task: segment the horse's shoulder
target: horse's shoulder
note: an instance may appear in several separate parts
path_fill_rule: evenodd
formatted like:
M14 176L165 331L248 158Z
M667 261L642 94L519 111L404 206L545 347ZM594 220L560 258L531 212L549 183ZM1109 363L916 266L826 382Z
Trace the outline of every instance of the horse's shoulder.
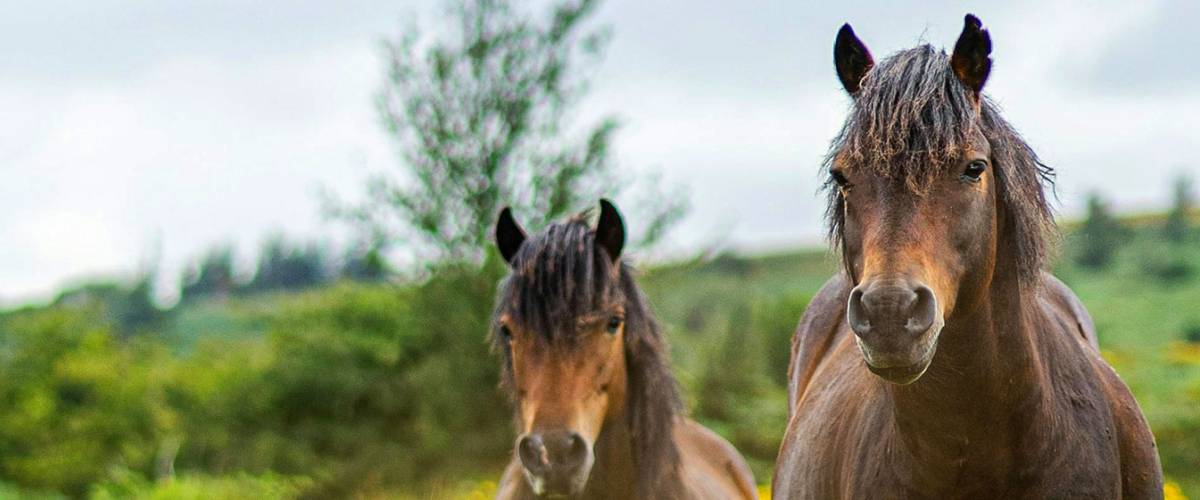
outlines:
M685 465L694 470L688 471L698 477L688 483L699 486L706 482L710 482L708 490L720 490L718 497L725 498L740 497L750 499L756 498L756 485L753 474L745 460L732 444L709 429L688 418L682 418L675 424L674 435ZM706 497L713 495L697 495Z
M831 346L845 315L845 306L854 283L843 273L838 273L829 279L813 297L805 309L792 340L788 377L789 383L789 410L793 409L801 392L807 385L817 365Z
M1042 301L1056 311L1067 316L1070 320L1072 326L1071 333L1076 334L1095 350L1099 351L1098 339L1093 320L1080 299L1076 295L1068 286L1052 274L1043 272L1041 278L1040 288Z
M1131 498L1155 497L1162 489L1162 476L1153 472L1161 470L1153 435L1132 393L1110 365L1099 356L1099 347L1093 320L1078 297L1063 282L1045 272L1042 281L1042 299L1059 312L1071 316L1076 331L1095 351L1089 360L1108 402L1116 428L1115 435L1120 456L1123 496Z

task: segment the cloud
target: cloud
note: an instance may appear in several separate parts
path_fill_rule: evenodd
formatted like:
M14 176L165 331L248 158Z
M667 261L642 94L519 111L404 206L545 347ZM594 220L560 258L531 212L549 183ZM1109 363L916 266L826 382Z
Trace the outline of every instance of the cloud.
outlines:
M372 96L382 79L378 38L394 33L416 13L427 27L441 1L422 0L401 5L363 0L282 2L198 1L132 2L34 2L6 10L0 29L0 44L13 49L0 56L0 106L6 116L0 126L0 301L45 297L62 283L86 274L130 272L149 256L160 255L167 287L187 262L213 243L232 242L247 256L270 231L318 237L334 230L321 219L316 191L322 186L353 196L369 172L396 168L395 154L372 109ZM626 176L659 168L668 183L690 186L693 210L671 240L680 253L716 243L753 250L821 240L820 161L849 104L832 71L832 39L841 23L851 22L878 58L921 42L952 47L966 10L959 2L822 3L700 1L681 3L608 0L596 20L613 26L615 38L581 114L583 121L614 112L625 121L615 146ZM970 7L993 33L996 65L987 89L1044 159L1059 169L1065 211L1077 211L1084 192L1102 189L1122 208L1161 206L1169 176L1186 167L1179 152L1193 149L1200 111L1195 68L1179 62L1179 49L1198 45L1188 25L1197 7L1177 0L1162 2L1047 2L989 3Z

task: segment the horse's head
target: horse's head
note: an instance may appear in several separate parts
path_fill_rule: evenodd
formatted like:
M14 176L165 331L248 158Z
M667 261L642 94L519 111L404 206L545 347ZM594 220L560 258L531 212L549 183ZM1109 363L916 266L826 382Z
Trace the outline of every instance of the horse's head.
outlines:
M505 379L515 398L518 430L517 453L531 488L539 495L574 495L584 488L594 461L593 447L605 423L623 414L626 399L627 373L625 343L626 297L620 285L621 264L619 260L625 237L621 217L613 205L602 200L598 227L593 231L581 217L552 226L529 241L507 208L501 214L496 228L497 246L514 271L502 287L496 311L496 341L506 358Z
M840 81L853 99L852 113L828 156L831 234L841 246L845 267L855 283L847 305L847 318L870 370L888 381L907 385L919 379L932 362L943 325L957 314L967 314L983 301L1002 256L1014 275L1034 275L1041 263L1043 230L1051 223L1039 180L1049 174L981 93L991 67L989 34L975 17L968 15L951 57L926 45L898 53L877 65L849 25L842 26L835 43L835 64ZM1006 237L1027 230L1030 235Z

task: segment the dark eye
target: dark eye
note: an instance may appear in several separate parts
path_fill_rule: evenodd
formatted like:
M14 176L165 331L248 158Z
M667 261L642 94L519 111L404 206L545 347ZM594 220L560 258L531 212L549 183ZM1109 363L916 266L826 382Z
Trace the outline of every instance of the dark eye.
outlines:
M965 181L975 182L979 180L982 173L986 170L987 164L984 160L974 160L968 164L961 177Z
M511 341L512 335L510 330L506 325L501 325L499 329L499 334L502 340L507 343Z
M621 326L623 322L622 318L618 316L612 316L609 320L606 326L606 331L610 334L615 334Z
M850 186L850 184L848 180L840 170L832 169L829 172L832 179L839 187L846 188Z

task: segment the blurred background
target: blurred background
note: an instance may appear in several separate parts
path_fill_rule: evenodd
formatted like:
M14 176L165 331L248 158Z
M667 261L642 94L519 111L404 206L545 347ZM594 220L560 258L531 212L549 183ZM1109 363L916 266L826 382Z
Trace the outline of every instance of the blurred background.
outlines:
M832 36L848 21L877 57L921 43L951 47L969 10L993 33L995 66L986 89L1046 163L1056 168L1062 242L1054 269L1094 314L1104 355L1135 393L1157 437L1171 498L1200 498L1200 214L1197 198L1200 69L1180 54L1200 41L1187 22L1200 14L1200 4L1185 1L964 4L956 2L821 3L696 1L685 5L627 0L439 0L314 2L99 1L13 4L0 21L0 109L0 413L0 498L476 498L490 498L512 445L511 409L496 386L499 368L485 341L496 281L504 275L488 237L497 211L510 204L530 230L592 206L601 195L616 199L635 238L630 256L670 338L675 369L693 416L733 442L750 460L760 483L767 483L786 417L785 375L792 331L811 295L838 267L822 238L821 160L849 105L832 69Z

